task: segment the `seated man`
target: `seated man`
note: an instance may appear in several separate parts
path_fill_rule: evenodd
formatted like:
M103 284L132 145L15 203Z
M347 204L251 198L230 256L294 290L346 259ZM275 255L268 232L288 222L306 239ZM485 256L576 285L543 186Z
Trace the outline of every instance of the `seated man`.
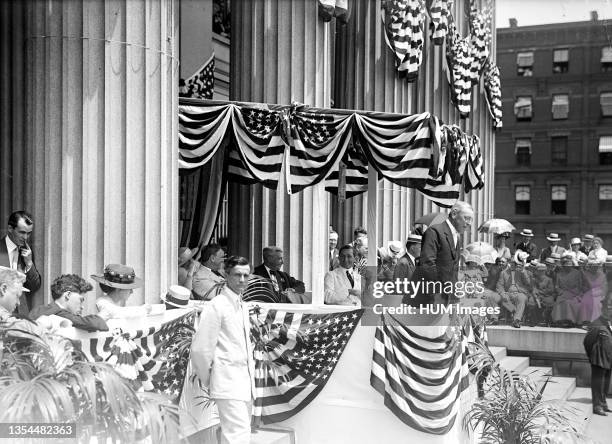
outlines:
M44 315L55 315L69 320L75 328L82 329L88 331L107 331L109 329L105 321L98 315L90 315L82 316L83 306L85 298L85 294L93 289L92 285L81 277L75 274L67 274L59 277L54 280L51 286L51 294L54 301L46 305L35 307L30 313L30 317L35 320Z
M263 249L263 263L253 269L253 274L263 277L270 280L275 291L279 294L285 294L289 291L293 291L297 293L305 293L305 286L303 282L296 279L287 273L280 270L283 264L283 251L280 247L270 246Z
M192 282L192 290L195 299L211 299L217 295L209 291L216 285L226 281L222 272L225 256L225 252L219 244L210 244L204 247L201 257L202 264L195 273Z
M339 266L333 270L326 273L324 279L324 295L326 304L349 305L361 305L361 276L353 269L354 257L353 247L346 245L339 250Z
M541 322L548 326L552 323L551 313L555 300L555 289L553 281L547 274L547 265L539 263L535 267L532 278L533 294L528 301L528 319L533 323Z
M525 271L524 267L530 254L520 250L515 256L513 264L508 268L502 271L498 280L495 293L490 293L485 305L495 307L501 305L513 314L513 319L512 326L516 328L520 328L524 310L531 288L531 283L529 274Z

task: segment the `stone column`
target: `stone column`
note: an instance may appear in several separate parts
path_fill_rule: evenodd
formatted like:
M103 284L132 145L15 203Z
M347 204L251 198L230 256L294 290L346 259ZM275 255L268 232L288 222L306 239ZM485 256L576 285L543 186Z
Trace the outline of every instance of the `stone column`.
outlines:
M33 249L44 281L37 303L47 294L51 280L62 273L77 273L87 277L102 270L105 263L128 263L145 281L144 288L136 291L130 302L158 302L159 296L176 278L178 191L177 160L177 101L178 69L176 0L61 1L57 0L33 1L12 3L14 8L22 8L26 31L14 30L10 36L16 49L24 40L25 87L21 101L15 99L24 109L25 122L22 149L24 153L24 185L17 176L13 183L24 188L23 206L32 212L35 220ZM10 111L2 100L2 114ZM19 113L15 112L15 125L19 125ZM2 56L2 67L7 59Z
M232 2L231 66L230 99L235 100L287 104L296 101L315 107L330 107L330 26L317 17L317 2L300 0L255 0ZM249 255L254 264L261 263L261 249L267 245L278 245L285 249L285 271L305 281L308 290L312 290L314 302L323 303L323 276L326 271L328 216L327 194L322 183L291 196L286 194L285 185L281 183L277 192L253 185L247 192L244 187L232 186L229 199L230 215L243 215L239 218L230 217L230 241L234 251ZM233 239L242 239L238 245Z

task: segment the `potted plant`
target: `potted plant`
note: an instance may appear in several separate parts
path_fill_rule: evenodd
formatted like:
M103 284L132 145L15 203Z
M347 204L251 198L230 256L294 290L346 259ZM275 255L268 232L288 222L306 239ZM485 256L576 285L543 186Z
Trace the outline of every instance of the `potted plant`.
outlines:
M139 392L131 382L123 378L108 363L88 361L85 355L69 340L60 336L40 332L37 328L33 328L28 321L21 320L10 324L0 325L0 422L77 423L77 442L91 442L95 436L98 442L119 442L132 443L147 439L151 442L167 443L174 442L179 434L179 408L166 397L157 393Z

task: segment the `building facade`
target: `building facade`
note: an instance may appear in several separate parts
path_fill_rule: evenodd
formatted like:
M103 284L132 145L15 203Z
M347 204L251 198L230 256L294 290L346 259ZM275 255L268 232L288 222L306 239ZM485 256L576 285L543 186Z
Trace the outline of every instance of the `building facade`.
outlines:
M593 12L591 21L520 27L512 19L510 28L497 29L497 59L501 74L503 105L503 127L497 136L497 152L495 174L496 216L511 220L518 230L526 227L534 230L536 244L546 246L545 235L550 232L558 232L566 245L572 237L587 233L593 233L602 237L609 251L612 242L612 104L612 21L600 21Z

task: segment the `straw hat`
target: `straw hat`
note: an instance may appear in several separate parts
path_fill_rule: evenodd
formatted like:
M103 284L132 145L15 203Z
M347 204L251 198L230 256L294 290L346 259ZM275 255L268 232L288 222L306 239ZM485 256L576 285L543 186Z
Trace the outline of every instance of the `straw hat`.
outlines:
M594 235L590 234L585 234L582 239L584 241L593 241L594 237Z
M140 287L143 285L143 280L135 276L134 268L121 264L110 264L105 266L103 274L99 275L94 274L90 276L99 283L111 287L121 289L132 289Z
M191 291L184 287L177 285L170 286L166 295L161 298L163 302L165 302L167 308L171 309L174 308L184 308L188 306L188 302L191 296Z
M553 242L557 242L561 240L558 234L556 233L551 233L545 238L549 241Z
M576 237L574 238L572 238L570 242L570 245L582 244L582 242L580 238Z
M534 235L531 229L526 229L525 227L520 233L521 236L531 237L535 236Z
M184 264L191 259L196 255L199 249L197 247L193 249L191 249L187 247L180 247L178 251L178 265L180 266Z

